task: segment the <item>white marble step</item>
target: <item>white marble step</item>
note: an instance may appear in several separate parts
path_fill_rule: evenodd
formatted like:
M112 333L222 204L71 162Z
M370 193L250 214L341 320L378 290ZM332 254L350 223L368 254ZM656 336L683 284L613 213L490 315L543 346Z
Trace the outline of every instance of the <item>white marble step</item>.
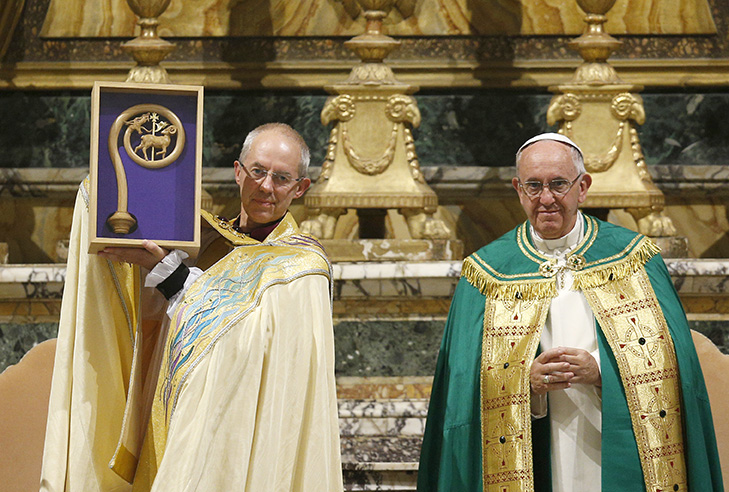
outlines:
M345 490L360 491L415 491L420 448L427 414L428 399L378 400L353 399L339 401L341 444Z
M339 402L339 411L340 433L342 438L387 436L394 437L422 437L427 415L427 400L394 400L386 401L364 400L345 400Z

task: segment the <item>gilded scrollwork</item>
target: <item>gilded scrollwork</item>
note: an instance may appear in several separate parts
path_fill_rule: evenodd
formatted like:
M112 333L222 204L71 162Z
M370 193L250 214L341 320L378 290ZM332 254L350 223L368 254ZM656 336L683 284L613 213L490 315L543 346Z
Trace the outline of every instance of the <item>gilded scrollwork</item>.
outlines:
M553 125L563 121L574 121L580 116L582 109L582 105L580 99L575 94L567 93L553 98L547 112L547 121L549 125Z
M435 210L429 210L428 208L420 209L415 208L409 209L404 208L399 210L406 219L411 236L415 239L447 239L451 237L451 232L449 228L441 218L434 217Z
M572 83L577 84L612 84L623 83L616 71L611 65L604 63L584 63L577 69L573 78Z
M356 85L369 83L385 85L390 85L398 83L391 68L387 65L374 63L363 63L353 68L346 82L348 84ZM377 56L374 52L370 56Z
M607 151L600 154L593 154L585 153L585 166L587 171L593 173L604 172L611 168L618 158L622 150L624 131L633 129L632 123L642 124L645 120L645 111L641 99L630 93L624 92L616 95L612 98L610 105L611 114L618 122L618 128ZM579 96L572 93L567 93L562 95L554 97L547 112L547 120L549 125L561 124L563 133L570 138L574 138L572 122L578 118L582 111L582 104ZM635 147L633 149L635 155Z
M638 124L643 124L645 121L645 111L641 100L636 96L630 93L625 92L617 95L612 99L611 106L611 114L620 121L624 121L631 120Z
M618 158L622 150L622 142L624 130L627 123L623 121L619 123L617 131L612 143L607 152L601 155L599 154L585 154L585 167L588 172L595 173L604 172L611 168ZM566 134L572 138L571 131Z
M301 231L305 233L310 234L320 239L333 239L338 217L346 213L346 209L342 208L330 208L324 209L310 208L308 212L308 218L301 223Z
M660 204L649 207L639 208L629 208L625 210L632 215L638 226L638 232L650 237L660 237L675 236L677 232L671 218L667 216L663 213L663 205Z
M630 138L633 161L638 172L639 178L646 183L652 183L652 178L649 173L646 165L644 156L637 131L635 128L631 127L630 132Z
M321 121L324 126L335 120L345 122L350 120L354 117L356 112L355 107L355 100L350 94L342 94L341 95L334 97L328 99L321 113Z
M385 113L390 120L397 123L409 122L414 128L419 126L421 119L421 115L416 102L411 96L400 94L389 96L385 109Z

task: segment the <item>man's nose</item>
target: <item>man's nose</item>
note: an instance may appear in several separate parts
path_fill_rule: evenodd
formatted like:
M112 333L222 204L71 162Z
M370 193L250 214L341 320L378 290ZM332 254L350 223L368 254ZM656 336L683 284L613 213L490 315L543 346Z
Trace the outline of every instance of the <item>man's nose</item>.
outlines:
M265 190L266 191L273 191L274 187L273 175L270 172L266 174L266 175L260 182L259 187Z
M546 204L550 204L556 201L555 197L549 186L543 186L543 187L539 195L539 199L540 203Z

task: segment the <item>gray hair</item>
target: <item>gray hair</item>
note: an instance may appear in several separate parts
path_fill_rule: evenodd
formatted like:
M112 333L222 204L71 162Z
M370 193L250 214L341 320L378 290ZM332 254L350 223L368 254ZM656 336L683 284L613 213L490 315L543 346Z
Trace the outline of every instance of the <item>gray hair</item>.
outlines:
M586 169L584 163L584 159L582 151L574 142L564 135L553 133L545 133L529 139L525 144L523 144L517 152L515 161L517 174L518 176L519 164L523 151L534 143L546 140L559 142L569 147L572 162L578 174L586 174Z
M298 169L299 177L306 177L308 174L308 169L310 161L310 151L308 146L303 138L299 133L290 126L284 123L267 123L257 127L249 133L246 137L238 159L243 164L250 150L255 139L262 133L268 131L275 131L297 143L300 149L300 159Z

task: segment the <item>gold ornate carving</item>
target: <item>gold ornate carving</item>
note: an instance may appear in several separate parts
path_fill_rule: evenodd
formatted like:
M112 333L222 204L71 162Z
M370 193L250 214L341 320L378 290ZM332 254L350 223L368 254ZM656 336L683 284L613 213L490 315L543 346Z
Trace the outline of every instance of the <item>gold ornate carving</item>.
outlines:
M313 209L326 209L351 208L361 208L404 209L408 208L421 209L432 213L438 206L438 200L436 195L411 196L407 195L399 196L394 196L388 193L373 193L352 195L343 192L340 194L332 194L324 196L318 195L313 195L306 200L306 207ZM328 236L323 239L331 239Z
M410 95L417 88L398 82L382 59L400 43L382 33L383 20L395 4L395 0L357 0L367 20L366 32L345 43L360 57L361 63L353 68L347 82L325 88L336 95L327 101L321 115L322 124L333 124L329 139L326 157L320 177L304 197L305 204L310 211L309 218L302 223L302 230L322 235L320 239L344 239L334 235L345 228L336 228L336 222L346 209L386 209L388 211L358 210L356 219L366 239L393 239L406 241L416 239L449 239L454 234L438 213L437 197L425 182L420 167L411 128L420 125L421 115L414 98ZM398 2L400 13L411 11Z
M421 172L414 141L411 130L407 127L404 127L404 139L406 151L406 156L411 174L412 178L417 182L425 184L425 179Z
M626 122L630 120L640 125L645 122L645 112L640 98L632 94L625 92L612 97L610 108L611 114L619 123L614 137L607 151L602 154L590 154L585 151L584 160L586 170L591 173L605 172L615 163L622 150L623 135L626 127L633 128ZM547 117L550 126L564 120L563 133L572 139L575 139L572 122L578 118L582 111L582 105L578 96L572 93L568 93L554 98L548 110ZM631 142L634 147L635 145L632 135L638 133L633 131L631 135ZM644 171L641 175L641 179L648 175Z
M631 120L640 125L642 125L645 121L645 111L642 103L642 99L638 96L627 92L623 92L613 97L610 109L613 116L620 121L626 121Z
M355 115L355 109L354 98L349 94L341 94L337 96L329 99L322 110L321 119L322 124L327 125L331 122L337 120L343 122L351 120Z
M169 74L159 64L169 53L175 49L175 45L160 38L157 33L159 23L158 18L168 7L170 0L127 0L128 5L139 18L140 35L134 39L122 45L124 51L131 53L137 64L129 72L126 82L153 83L170 83Z
M395 148L397 144L398 128L397 124L392 125L390 136L385 149L380 157L369 159L360 157L351 142L347 125L344 121L339 125L341 133L343 149L350 165L362 174L371 175L375 175L383 173L390 165L394 157Z
M560 125L560 132L568 136L582 148L586 170L593 175L593 183L584 206L599 208L619 208L641 210L633 213L641 233L651 236L676 235L670 219L661 213L664 201L662 193L653 183L647 170L635 126L645 123L645 112L641 97L635 93L642 87L622 83L607 59L621 43L604 31L606 15L616 0L576 0L586 13L585 21L587 26L583 35L571 42L570 46L578 50L584 60L570 83L551 88L557 94L553 99L547 112L547 123Z
M576 84L606 84L621 83L622 81L615 70L611 65L600 63L583 63L575 72L572 82Z
M385 113L390 120L397 123L402 123L406 122L415 127L419 126L421 119L421 115L416 102L411 96L400 94L391 95L387 100L387 104L385 108Z
M638 226L639 232L652 237L676 236L676 229L671 219L663 213L663 206L651 206L653 207L633 208L626 208L626 211L632 215Z
M325 159L320 173L319 180L325 181L330 178L332 169L336 154L337 145L339 141L338 134L338 127L335 126L330 132Z
M562 121L570 122L576 120L580 115L582 111L582 105L579 97L571 93L566 93L566 94L555 96L548 107L547 114L547 121L550 126Z
M128 188L126 174L119 151L118 144L119 134L126 124L126 129L123 136L123 147L130 158L139 165L151 169L159 169L169 165L177 160L185 146L185 131L181 121L177 115L166 107L154 104L140 104L126 109L116 118L110 129L107 144L108 150L116 175L118 192L117 209L106 221L116 234L127 234L135 229L137 224L136 218L128 212ZM136 132L139 137L139 144L134 148L131 142L132 134ZM174 136L174 149L168 153L168 149ZM161 154L161 159L155 160Z
M423 207L423 209L401 209L400 212L406 219L410 232L414 237L422 239L447 239L451 237L452 233L442 220L433 218L432 214L436 211L436 207Z

